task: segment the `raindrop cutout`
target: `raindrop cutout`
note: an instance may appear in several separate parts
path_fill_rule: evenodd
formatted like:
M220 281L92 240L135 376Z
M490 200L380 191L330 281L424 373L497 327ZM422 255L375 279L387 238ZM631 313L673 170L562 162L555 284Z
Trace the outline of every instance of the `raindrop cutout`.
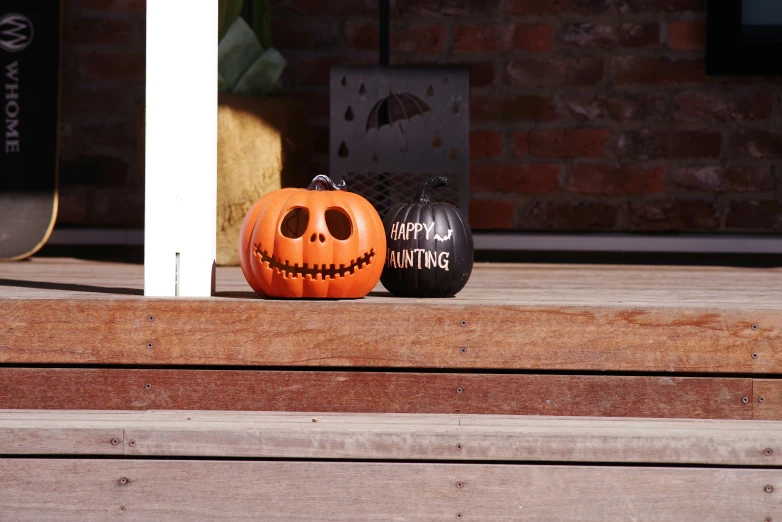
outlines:
M432 85L429 85L428 90L427 88L426 94L429 98L430 97L434 96L434 90Z
M432 142L432 147L435 148L439 148L441 147L443 143L439 130L435 130L433 135Z
M456 152L455 148L452 148L449 153L449 158L452 160L456 160L458 156L457 152Z
M358 90L360 96L365 96L367 91L364 84L362 83L360 86L359 91Z
M353 121L354 119L354 114L351 107L349 105L345 113L344 118L347 121Z
M342 158L344 158L348 157L349 153L349 151L345 141L342 141L342 142L339 147L338 152L338 156Z
M343 76L340 83L341 83L342 86L347 86L347 78Z

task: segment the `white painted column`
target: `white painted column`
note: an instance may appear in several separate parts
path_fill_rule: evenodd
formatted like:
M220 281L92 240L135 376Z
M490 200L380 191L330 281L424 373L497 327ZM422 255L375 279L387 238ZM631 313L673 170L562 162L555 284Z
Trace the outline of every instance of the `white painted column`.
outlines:
M145 296L211 296L214 290L213 270L216 253L217 101L218 1L156 0L147 2L146 106L145 267Z

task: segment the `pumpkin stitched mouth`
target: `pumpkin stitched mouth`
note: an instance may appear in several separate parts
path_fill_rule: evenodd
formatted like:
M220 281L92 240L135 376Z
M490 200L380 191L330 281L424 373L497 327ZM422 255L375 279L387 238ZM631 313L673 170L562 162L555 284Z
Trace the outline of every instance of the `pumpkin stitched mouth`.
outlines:
M333 264L325 265L314 264L310 267L308 263L303 263L301 267L297 262L291 266L287 260L283 261L261 249L260 244L254 244L254 253L261 263L267 265L271 268L281 272L284 278L290 277L294 278L303 277L306 279L318 279L318 276L323 279L337 279L351 275L357 270L363 269L365 265L370 265L376 254L373 249L361 256L351 261L350 265L341 264L337 265Z

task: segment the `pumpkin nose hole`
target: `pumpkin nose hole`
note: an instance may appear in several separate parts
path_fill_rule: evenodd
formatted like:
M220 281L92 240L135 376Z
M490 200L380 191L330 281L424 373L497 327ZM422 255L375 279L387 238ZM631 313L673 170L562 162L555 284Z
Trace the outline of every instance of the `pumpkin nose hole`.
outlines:
M311 237L310 236L310 241L312 242L316 242L315 241L317 237L317 235L313 233Z
M322 234L319 234L319 239L321 243L324 243L326 241L326 237Z

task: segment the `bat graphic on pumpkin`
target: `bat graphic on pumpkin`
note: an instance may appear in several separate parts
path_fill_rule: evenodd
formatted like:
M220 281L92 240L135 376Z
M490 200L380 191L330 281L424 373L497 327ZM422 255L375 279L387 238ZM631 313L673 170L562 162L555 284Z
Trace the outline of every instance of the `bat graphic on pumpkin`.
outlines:
M438 235L440 234L435 233L434 238L436 240L442 242L444 242L450 239L451 239L453 230L449 228L448 233L445 237Z

